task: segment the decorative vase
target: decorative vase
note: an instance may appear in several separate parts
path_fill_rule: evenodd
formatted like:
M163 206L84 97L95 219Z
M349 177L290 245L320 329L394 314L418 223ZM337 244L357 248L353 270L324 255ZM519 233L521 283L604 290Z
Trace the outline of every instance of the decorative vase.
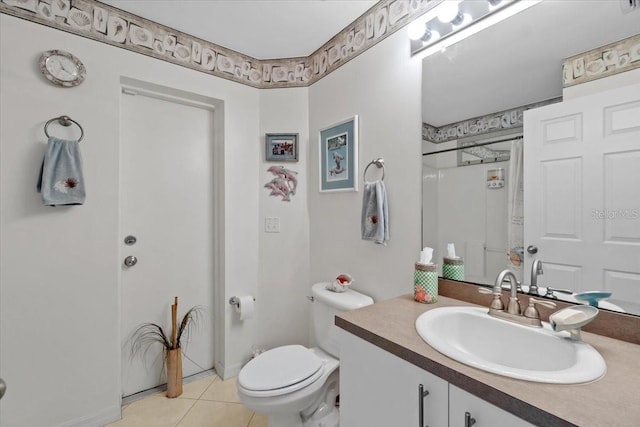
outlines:
M166 358L167 380L167 397L172 398L179 397L182 393L182 365L181 348L167 350Z

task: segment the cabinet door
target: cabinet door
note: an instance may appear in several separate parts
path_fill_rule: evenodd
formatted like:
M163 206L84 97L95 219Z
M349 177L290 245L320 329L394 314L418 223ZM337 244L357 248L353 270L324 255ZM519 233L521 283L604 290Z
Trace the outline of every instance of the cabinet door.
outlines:
M340 330L340 427L388 427L392 426L415 427L419 426L419 385L423 383L424 389L430 393L423 399L424 426L440 427L448 425L448 383L441 379L343 330Z
M471 417L475 419L474 427L494 427L499 426L520 427L535 426L520 418L489 403L453 385L449 385L449 427L467 427L465 424L465 413L469 412Z

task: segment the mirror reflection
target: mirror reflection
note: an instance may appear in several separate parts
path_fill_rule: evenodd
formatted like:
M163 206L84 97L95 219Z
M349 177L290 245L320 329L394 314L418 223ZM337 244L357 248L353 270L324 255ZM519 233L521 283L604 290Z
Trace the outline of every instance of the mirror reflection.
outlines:
M591 302L601 307L640 315L640 190L629 189L625 194L629 202L616 208L629 213L625 221L611 227L617 267L602 266L591 268L612 251L607 248L585 249L581 246L565 246L567 241L584 239L558 233L548 238L537 236L530 230L548 216L564 227L572 213L563 211L571 192L553 190L558 188L569 189L571 165L552 162L568 156L564 154L534 160L530 150L537 146L531 143L535 122L527 120L546 108L560 111L573 100L587 99L584 95L624 86L639 99L640 68L569 88L562 88L562 59L638 34L638 13L623 13L618 1L545 1L471 37L423 59L422 103L423 145L423 246L434 247L433 262L437 263L441 276L443 262L452 249L464 262L464 281L492 285L498 273L506 268L513 269L527 292L532 280L540 286L536 294L576 302ZM640 182L640 156L636 145L620 151L630 154L616 163L618 174L615 182ZM593 215L601 206L582 204L581 224L593 234L600 231ZM600 192L610 199L622 200L622 192L605 183ZM537 207L554 200L561 209L550 217ZM543 176L532 171L541 163L562 165ZM570 261L560 261L556 252L571 252ZM539 193L550 189L556 193L542 200ZM626 139L638 141L638 128ZM536 258L542 266L531 270Z

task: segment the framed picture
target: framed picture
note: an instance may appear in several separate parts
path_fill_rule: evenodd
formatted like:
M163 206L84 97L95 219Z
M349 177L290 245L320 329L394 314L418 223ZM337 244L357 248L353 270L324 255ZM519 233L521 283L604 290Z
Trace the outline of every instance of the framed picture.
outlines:
M358 145L358 115L320 130L319 135L319 150L320 192L341 191L357 191Z
M295 162L298 161L298 134L265 134L265 161L276 161L280 162L287 161Z

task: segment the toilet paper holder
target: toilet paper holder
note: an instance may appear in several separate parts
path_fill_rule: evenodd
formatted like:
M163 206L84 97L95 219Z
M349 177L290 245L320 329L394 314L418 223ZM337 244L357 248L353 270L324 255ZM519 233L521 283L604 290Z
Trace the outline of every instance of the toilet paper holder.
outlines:
M234 296L229 299L229 304L233 306L239 307L240 303L240 299L236 296ZM255 301L255 297L253 297L253 301Z

